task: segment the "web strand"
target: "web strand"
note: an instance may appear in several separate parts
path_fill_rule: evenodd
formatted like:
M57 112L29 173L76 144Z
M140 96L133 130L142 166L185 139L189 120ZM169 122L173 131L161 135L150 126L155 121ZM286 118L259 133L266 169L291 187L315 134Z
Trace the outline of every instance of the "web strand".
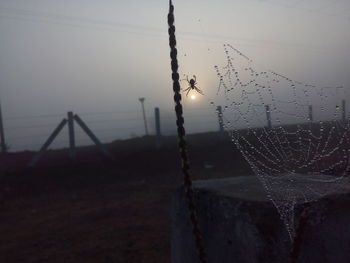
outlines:
M268 195L278 210L292 239L294 235L294 206L298 203L305 203L315 201L336 189L349 170L350 150L350 128L348 119L342 117L340 105L345 97L345 89L341 86L319 86L292 79L285 75L259 66L248 56L229 44L224 44L223 49L226 59L223 65L214 66L218 81L215 103L211 102L215 107L219 105L223 106L222 116L224 121L224 126L230 133L233 143L240 151L262 183L266 190Z

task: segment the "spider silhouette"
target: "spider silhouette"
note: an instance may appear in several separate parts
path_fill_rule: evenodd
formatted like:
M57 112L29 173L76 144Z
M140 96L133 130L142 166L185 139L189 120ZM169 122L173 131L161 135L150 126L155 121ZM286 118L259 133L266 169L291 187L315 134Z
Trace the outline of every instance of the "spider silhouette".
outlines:
M190 86L183 91L186 92L187 90L186 96L186 98L191 90L195 90L196 91L202 95L204 95L204 93L197 87L196 86L197 82L196 81L196 77L194 74L193 77L195 79L191 79L189 80L187 75L186 79L189 85Z

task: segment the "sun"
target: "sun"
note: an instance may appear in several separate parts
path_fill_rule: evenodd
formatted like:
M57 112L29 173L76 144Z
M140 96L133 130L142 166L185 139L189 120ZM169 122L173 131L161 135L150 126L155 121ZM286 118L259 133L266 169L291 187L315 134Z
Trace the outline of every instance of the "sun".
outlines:
M195 95L191 95L191 99L194 100L196 99L196 96Z

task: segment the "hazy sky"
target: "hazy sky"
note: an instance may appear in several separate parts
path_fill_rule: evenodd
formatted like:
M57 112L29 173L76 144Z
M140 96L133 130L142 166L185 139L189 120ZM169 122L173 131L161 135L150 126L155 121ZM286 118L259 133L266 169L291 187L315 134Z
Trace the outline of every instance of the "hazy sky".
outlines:
M32 120L19 119L16 123L10 118L41 115L58 115L56 120L41 119L36 125L46 122L53 125L70 109L80 114L103 112L125 112L124 118L139 118L138 114L129 117L126 112L140 111L139 97L146 97L145 106L151 116L154 107L158 106L165 111L173 106L170 78L169 53L166 18L168 9L168 0L129 1L95 0L0 0L0 31L1 35L0 54L0 94L4 117L10 120L4 123L9 137L23 136L31 132L11 130L11 126L30 126ZM328 85L343 85L350 88L350 0L235 0L207 1L174 0L179 54L180 73L191 76L195 74L199 85L207 96L184 103L190 108L208 108L208 99L215 95L217 80L213 66L222 63L223 56L222 43L229 43L247 54L258 63L299 80ZM134 129L135 134L141 134L142 123ZM103 116L106 122L104 127L108 128L108 116ZM119 122L120 126L127 127L127 123Z

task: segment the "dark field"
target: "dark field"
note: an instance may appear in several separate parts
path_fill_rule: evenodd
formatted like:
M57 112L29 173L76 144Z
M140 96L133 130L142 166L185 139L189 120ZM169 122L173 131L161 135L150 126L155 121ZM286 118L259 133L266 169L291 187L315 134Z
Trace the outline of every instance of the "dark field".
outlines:
M74 163L67 159L67 150L51 151L39 162L36 168L26 169L25 166L32 156L31 152L10 154L0 158L0 262L45 263L63 262L88 263L131 263L170 262L170 234L168 212L169 203L172 193L182 182L178 152L175 137L164 138L164 146L160 149L156 150L153 136L116 142L107 145L115 158L114 162L106 160L94 147L78 148L77 159ZM211 178L247 174L251 171L227 138L221 139L216 132L189 136L191 162L194 178Z

